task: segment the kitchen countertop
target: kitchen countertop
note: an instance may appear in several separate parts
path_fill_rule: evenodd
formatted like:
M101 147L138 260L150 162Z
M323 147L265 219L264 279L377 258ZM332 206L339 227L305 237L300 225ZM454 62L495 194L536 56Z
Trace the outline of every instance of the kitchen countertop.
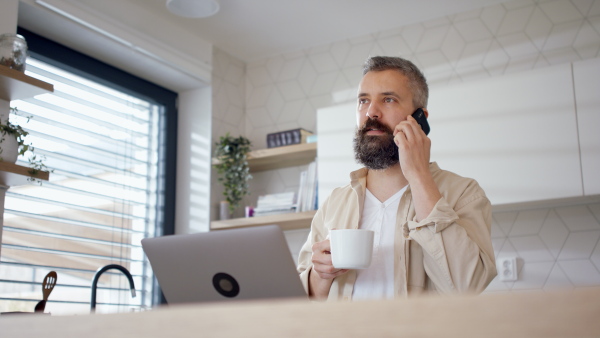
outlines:
M406 336L463 337L600 337L600 288L585 288L571 291L496 293L473 296L427 296L389 301L370 301L347 303L322 303L303 300L229 302L214 304L199 304L164 307L138 313L65 316L6 315L0 316L0 330L2 338L23 337L65 338L74 337L179 337L192 336L215 337L313 337L317 336L340 337Z

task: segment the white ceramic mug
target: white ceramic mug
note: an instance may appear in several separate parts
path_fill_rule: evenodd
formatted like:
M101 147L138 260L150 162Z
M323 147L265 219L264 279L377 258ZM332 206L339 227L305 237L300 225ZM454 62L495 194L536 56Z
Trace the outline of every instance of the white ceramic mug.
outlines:
M374 235L374 231L362 229L337 229L330 231L331 254L333 266L339 269L363 269L368 268L371 263L373 249Z

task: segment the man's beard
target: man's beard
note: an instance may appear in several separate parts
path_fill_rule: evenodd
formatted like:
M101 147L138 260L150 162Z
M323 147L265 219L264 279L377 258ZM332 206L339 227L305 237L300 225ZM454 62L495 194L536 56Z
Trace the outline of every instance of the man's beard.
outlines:
M369 169L376 170L386 169L399 163L398 148L393 139L393 131L387 126L375 119L369 118L361 128L357 128L353 142L354 143L355 159L360 163ZM383 135L366 135L367 131L374 128L378 129L386 133Z

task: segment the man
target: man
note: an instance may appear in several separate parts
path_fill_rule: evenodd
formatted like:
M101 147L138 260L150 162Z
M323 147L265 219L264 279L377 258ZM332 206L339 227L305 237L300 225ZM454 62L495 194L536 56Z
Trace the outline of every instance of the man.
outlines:
M351 173L351 184L334 190L314 217L308 239L300 252L298 269L305 287L312 299L331 300L386 299L430 291L442 293L482 292L496 274L494 255L490 236L491 220L491 205L484 192L475 181L440 169L436 163L429 163L431 142L411 114L421 107L427 117L428 87L424 76L414 64L401 58L389 57L372 57L366 61L358 91L357 114L357 128L354 142L355 158L366 167ZM337 269L332 266L328 236L329 230L338 228L361 228L375 230L375 241L371 266L364 270Z

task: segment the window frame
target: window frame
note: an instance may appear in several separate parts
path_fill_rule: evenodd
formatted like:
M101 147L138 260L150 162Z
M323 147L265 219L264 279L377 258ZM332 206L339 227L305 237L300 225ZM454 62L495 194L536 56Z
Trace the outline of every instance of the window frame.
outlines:
M94 81L110 87L114 87L128 94L142 98L164 107L160 119L162 134L160 138L159 154L158 183L159 199L157 203L157 219L155 232L157 236L175 234L176 187L177 139L178 112L177 103L178 94L174 92L112 66L20 27L19 26L16 32L26 38L30 55L47 63L67 70L80 76L89 78ZM166 301L155 278L153 284L152 305L164 304Z

